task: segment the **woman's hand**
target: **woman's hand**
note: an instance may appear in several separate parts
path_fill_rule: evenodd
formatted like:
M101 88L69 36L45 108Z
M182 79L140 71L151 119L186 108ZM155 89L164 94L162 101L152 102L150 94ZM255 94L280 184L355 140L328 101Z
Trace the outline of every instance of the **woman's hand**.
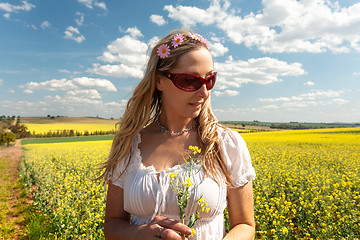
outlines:
M180 235L177 233L181 233L185 235L190 235L192 232L190 228L176 220L172 219L162 216L156 216L149 224L145 225L139 226L140 230L139 230L137 235L137 239L145 240L150 239L155 240L155 239L178 240L183 240L188 239Z

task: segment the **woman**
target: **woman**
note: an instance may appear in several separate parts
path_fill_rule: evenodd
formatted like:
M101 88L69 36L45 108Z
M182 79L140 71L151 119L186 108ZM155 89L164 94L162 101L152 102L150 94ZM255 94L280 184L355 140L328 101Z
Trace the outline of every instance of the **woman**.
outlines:
M205 240L220 239L253 239L255 231L253 208L252 181L255 174L245 142L238 133L224 128L218 124L210 106L210 91L215 83L216 74L208 42L202 36L184 31L175 31L159 41L151 53L143 80L139 83L127 105L121 124L120 130L114 139L108 160L105 164L104 176L109 182L108 188L104 230L106 239L167 239L171 240L184 239L192 233L192 229L179 221L176 195L170 186L170 174L176 172L180 182L186 178L185 171L182 167L189 146L199 146L201 150L201 171L194 174L189 203L185 211L187 217L198 208L197 200L202 197L206 200L208 211L200 212L200 219L195 224L196 235L188 238ZM223 211L227 205L231 230L225 237Z

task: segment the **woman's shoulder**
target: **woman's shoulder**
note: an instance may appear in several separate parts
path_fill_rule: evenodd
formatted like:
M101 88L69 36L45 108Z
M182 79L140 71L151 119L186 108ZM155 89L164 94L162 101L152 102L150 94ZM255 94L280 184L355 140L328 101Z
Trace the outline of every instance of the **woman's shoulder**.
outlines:
M236 131L219 124L217 129L219 138L222 142L236 145L241 144L245 144L245 142L241 135Z

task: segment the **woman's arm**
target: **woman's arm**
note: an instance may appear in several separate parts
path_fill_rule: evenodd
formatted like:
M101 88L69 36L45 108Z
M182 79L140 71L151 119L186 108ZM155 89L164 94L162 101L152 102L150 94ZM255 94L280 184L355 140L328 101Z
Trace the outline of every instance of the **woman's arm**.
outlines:
M123 205L124 207L123 189L114 185L109 182L107 197L105 216L104 233L106 239L110 240L114 239L119 240L134 240L139 239L143 240L152 239L160 239L157 235L160 234L162 239L175 240L185 239L175 232L181 232L188 235L191 234L191 229L175 220L160 216L155 217L153 221L146 225L141 225L139 226L130 224L130 214L125 211Z
M230 225L230 229L229 233L225 236L224 240L254 239L255 235L255 227L254 212L253 197L252 182L251 179L248 183L241 187L228 189L228 198L227 196L228 204L228 208Z

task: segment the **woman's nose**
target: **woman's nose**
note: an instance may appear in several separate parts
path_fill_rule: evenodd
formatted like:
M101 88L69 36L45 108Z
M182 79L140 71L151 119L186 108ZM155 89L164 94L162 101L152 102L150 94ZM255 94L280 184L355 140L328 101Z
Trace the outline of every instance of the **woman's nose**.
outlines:
M203 84L200 89L197 90L197 94L199 97L206 98L209 96L209 90L207 90L206 84Z

